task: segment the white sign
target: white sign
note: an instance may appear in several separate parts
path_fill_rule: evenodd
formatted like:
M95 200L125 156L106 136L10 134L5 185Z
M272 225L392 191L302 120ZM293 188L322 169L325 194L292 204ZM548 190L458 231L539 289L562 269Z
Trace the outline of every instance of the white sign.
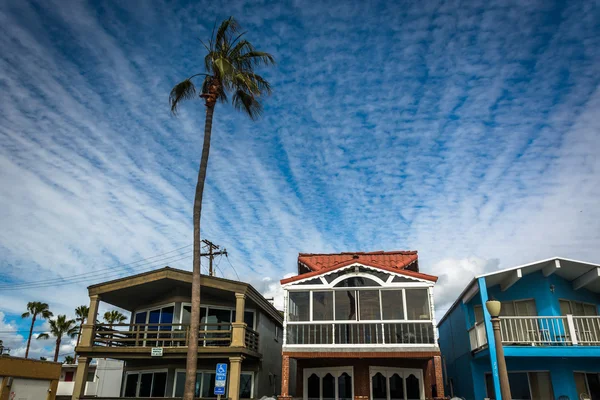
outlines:
M151 349L151 356L156 357L162 357L163 355L163 348L161 347L155 347Z

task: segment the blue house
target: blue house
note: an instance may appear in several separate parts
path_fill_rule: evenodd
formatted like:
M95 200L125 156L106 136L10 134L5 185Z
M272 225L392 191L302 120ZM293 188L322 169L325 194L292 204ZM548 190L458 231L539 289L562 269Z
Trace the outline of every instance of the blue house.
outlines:
M446 373L444 381L447 394L471 400L501 399L495 342L489 313L485 306L486 301L492 298L501 302L500 324L502 341L513 399L550 400L579 400L583 399L600 400L600 265L561 258L554 258L475 277L466 287L439 323L439 343Z

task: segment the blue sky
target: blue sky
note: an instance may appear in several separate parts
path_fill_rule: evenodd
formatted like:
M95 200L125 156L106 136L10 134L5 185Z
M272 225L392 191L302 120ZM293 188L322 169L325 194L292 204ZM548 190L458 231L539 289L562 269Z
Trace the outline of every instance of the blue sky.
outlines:
M163 265L191 270L191 241L191 206L201 146L204 111L201 101L187 103L177 118L169 114L168 92L176 82L200 70L204 51L197 38L208 38L214 21L235 15L256 47L274 54L278 67L262 71L272 83L275 93L266 100L264 118L255 124L226 105L217 106L203 214L202 236L226 247L235 270L269 296L279 297L278 279L295 271L297 252L419 249L422 271L441 276L435 295L440 314L474 274L558 255L600 263L599 180L600 116L600 10L597 2L509 1L332 2L227 2L227 10L219 2L125 1L6 1L0 4L0 217L0 337L21 355L27 322L19 320L28 300L48 301L54 311L72 315L74 306L86 303L86 285ZM13 286L18 283L68 277L89 272L78 283L53 289ZM236 278L231 265L222 258L217 274ZM35 344L34 355L50 354L51 341ZM152 263L125 264L180 248ZM60 353L71 352L72 344L66 343Z

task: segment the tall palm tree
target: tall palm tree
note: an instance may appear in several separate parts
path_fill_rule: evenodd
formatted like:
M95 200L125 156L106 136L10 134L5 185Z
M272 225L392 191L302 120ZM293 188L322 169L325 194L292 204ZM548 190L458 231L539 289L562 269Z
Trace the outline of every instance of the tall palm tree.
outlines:
M214 29L208 44L203 44L207 51L204 61L204 73L198 73L193 75L174 86L169 95L171 110L175 115L182 100L195 99L197 92L194 80L201 79L201 89L198 97L203 99L206 110L203 145L193 207L193 271L190 328L187 357L184 400L190 400L194 397L197 365L198 335L200 316L200 226L203 192L209 156L212 125L214 111L217 101L226 102L228 94L232 95L232 104L236 109L245 113L253 120L257 119L263 111L259 98L263 95L271 93L270 84L262 77L255 72L255 68L262 65L271 65L275 63L273 56L265 52L257 51L250 42L244 39L244 33L239 34L239 24L231 17L222 22L216 31Z
M104 321L110 325L110 328L112 328L113 324L118 324L124 322L127 318L120 312L116 310L112 310L104 313L103 317Z
M48 339L51 335L56 338L56 342L54 357L54 362L57 362L61 343L64 336L66 336L72 339L76 337L79 329L74 319L69 319L69 321L65 315L58 315L56 319L49 320L50 328L50 333L43 333L38 335L37 339Z
M86 305L80 305L75 309L76 319L76 320L79 324L79 330L78 332L76 346L79 346L82 331L82 327L85 322L87 319L89 312L89 307ZM77 358L77 354L75 354L75 361Z
M31 317L32 319L26 349L25 358L28 358L28 356L34 325L37 318L39 316L43 319L48 319L52 317L53 313L49 309L48 303L38 302L29 302L27 305L27 312L23 313L21 317L23 318L27 318Z
M66 364L74 364L75 360L73 356L67 355L69 356L65 356L64 359L63 363Z

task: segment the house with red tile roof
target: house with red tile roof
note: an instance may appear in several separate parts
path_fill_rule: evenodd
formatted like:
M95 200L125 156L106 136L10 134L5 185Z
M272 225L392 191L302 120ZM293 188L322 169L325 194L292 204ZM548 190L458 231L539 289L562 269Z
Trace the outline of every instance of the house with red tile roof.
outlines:
M342 400L351 399L421 400L443 397L442 365L435 326L433 292L437 277L420 272L417 251L376 251L372 252L350 252L331 254L300 253L298 257L298 275L280 281L285 295L283 356L282 367L282 391L280 399Z

